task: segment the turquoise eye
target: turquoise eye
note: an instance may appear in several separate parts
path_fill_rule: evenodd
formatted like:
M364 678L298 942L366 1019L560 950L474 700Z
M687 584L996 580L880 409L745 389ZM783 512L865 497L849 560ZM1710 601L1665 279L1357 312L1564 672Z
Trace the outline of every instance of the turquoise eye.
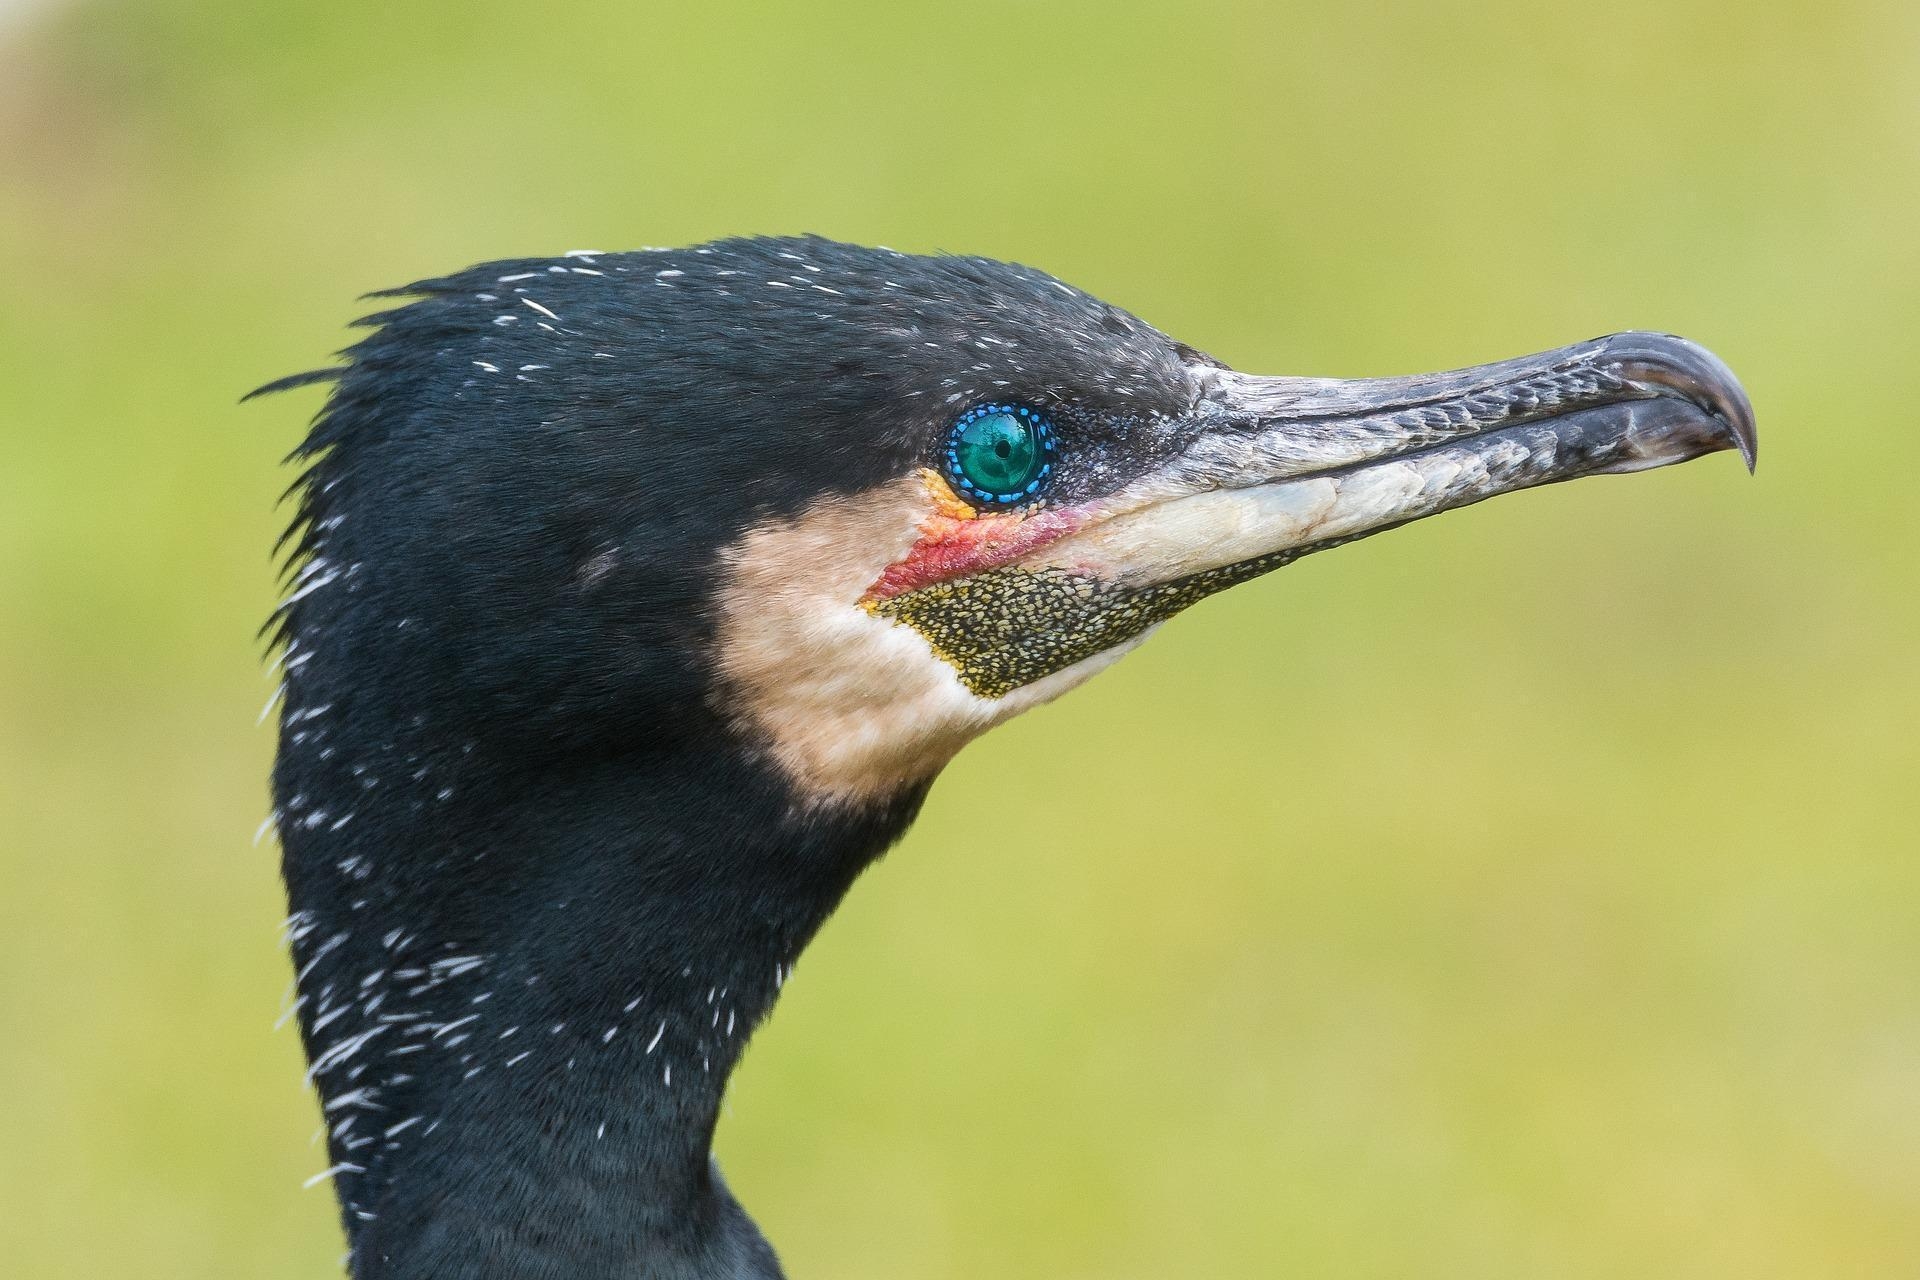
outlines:
M952 426L945 453L947 477L961 492L981 503L1008 505L1036 498L1051 478L1054 435L1046 416L1028 406L989 404L972 408Z

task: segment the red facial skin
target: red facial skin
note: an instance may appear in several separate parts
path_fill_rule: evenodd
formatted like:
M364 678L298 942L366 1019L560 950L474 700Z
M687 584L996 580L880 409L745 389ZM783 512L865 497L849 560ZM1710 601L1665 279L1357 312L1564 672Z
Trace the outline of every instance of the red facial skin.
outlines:
M1043 508L1030 514L979 512L959 498L936 472L922 472L931 509L921 523L921 535L904 558L889 566L865 593L869 601L883 600L939 582L965 576L1012 562L1079 529L1089 522L1089 513L1078 509Z

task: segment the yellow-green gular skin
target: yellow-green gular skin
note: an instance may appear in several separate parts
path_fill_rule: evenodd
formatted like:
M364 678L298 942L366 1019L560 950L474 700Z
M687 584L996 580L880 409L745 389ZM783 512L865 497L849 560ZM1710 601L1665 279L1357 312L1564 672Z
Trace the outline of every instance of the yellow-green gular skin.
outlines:
M1278 568L1306 553L1304 549L1285 551L1144 588L1123 587L1060 568L1002 568L944 582L870 605L875 615L905 623L923 636L936 655L953 667L961 683L981 698L996 698L1136 638L1154 626L1209 595Z

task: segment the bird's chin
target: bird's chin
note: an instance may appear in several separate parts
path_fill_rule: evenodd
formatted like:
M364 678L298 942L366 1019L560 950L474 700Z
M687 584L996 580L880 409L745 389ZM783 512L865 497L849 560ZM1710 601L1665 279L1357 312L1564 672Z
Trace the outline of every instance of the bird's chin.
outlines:
M805 804L837 806L884 804L932 778L968 742L999 723L1083 683L1144 639L1144 626L1081 643L1081 628L1051 605L1072 602L1045 590L1058 576L1043 579L1005 566L947 578L936 576L956 562L993 563L1070 525L1061 512L1045 520L960 518L920 474L852 500L825 498L791 520L772 521L750 531L723 554L724 579L716 595L714 657L724 694L720 707L757 754L777 765Z

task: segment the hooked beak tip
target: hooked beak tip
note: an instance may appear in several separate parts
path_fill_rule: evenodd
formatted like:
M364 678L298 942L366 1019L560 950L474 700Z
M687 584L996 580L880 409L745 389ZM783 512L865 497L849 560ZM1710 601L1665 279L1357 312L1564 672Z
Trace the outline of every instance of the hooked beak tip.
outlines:
M1721 359L1701 345L1672 334L1622 333L1605 340L1607 357L1626 379L1645 388L1689 400L1719 422L1730 445L1738 451L1751 474L1757 463L1757 430L1751 401L1735 374Z

